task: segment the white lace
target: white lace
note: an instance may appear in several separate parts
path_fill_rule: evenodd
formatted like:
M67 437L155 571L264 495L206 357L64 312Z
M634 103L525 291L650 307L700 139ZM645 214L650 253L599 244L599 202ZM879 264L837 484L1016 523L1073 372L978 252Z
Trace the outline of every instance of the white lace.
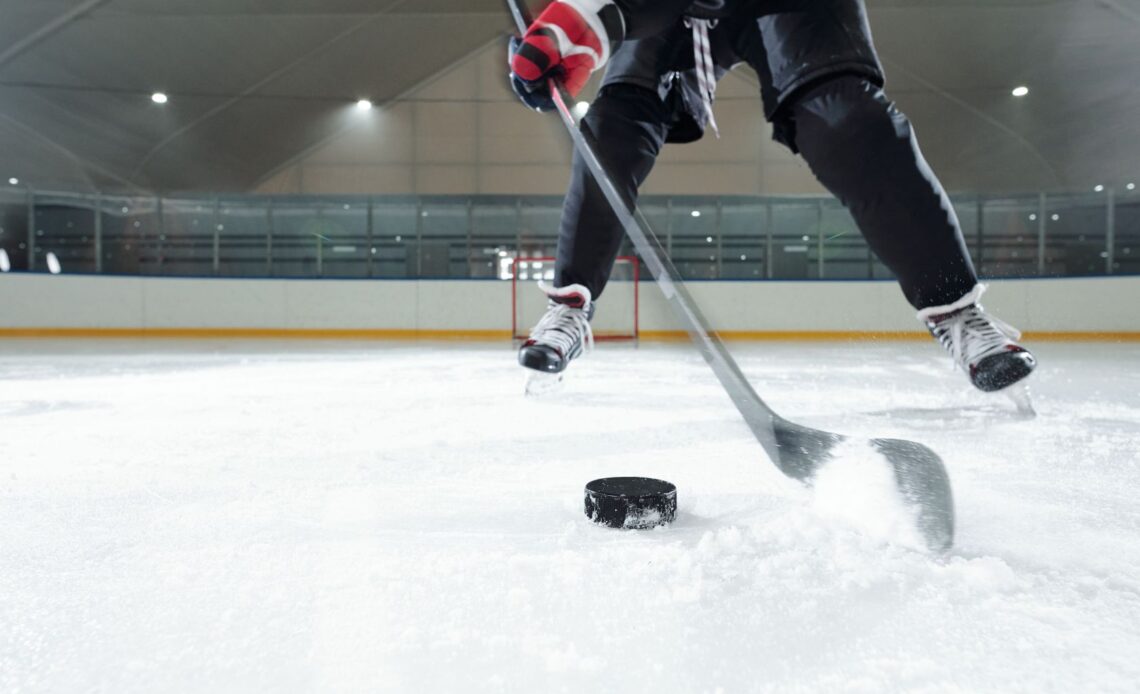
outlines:
M713 111L712 104L715 99L716 81L715 65L711 51L711 46L708 31L716 26L718 20L692 18L686 17L683 23L692 30L698 85L704 107L708 117L708 122L715 134L719 139L719 129Z
M532 331L530 337L535 343L554 347L566 358L576 357L584 345L586 352L593 351L594 339L586 310L574 308L566 305L551 301L545 314Z
M951 355L957 365L968 372L968 365L977 363L985 357L1002 351L1008 345L1021 338L1021 333L1017 329L1001 320L987 315L981 305L971 305L940 320L930 320L928 324L931 330L943 346Z

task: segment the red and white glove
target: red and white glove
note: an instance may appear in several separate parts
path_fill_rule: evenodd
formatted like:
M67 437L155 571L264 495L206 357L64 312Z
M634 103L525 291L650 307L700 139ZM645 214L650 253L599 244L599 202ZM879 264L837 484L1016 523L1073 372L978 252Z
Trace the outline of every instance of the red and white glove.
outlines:
M572 96L576 96L583 88L592 72L604 66L608 60L613 46L622 39L624 32L624 20L616 5L610 0L558 0L552 4L538 17L525 34L521 42L512 46L510 64L516 91L522 89L529 95L540 97L544 92L549 99L547 83L550 78L557 78ZM530 105L536 106L521 93L520 97Z

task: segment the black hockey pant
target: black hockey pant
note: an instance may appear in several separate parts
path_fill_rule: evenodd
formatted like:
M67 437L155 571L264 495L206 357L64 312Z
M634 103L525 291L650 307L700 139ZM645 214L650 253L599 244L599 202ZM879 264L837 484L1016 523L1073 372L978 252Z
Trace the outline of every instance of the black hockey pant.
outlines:
M875 255L895 274L908 301L917 309L954 303L978 283L956 216L942 187L921 154L909 121L890 103L881 89L860 76L840 75L807 89L788 106L795 131L795 144L818 180L846 206ZM639 187L648 176L666 140L668 111L654 92L632 85L613 85L604 89L585 117L584 126L619 190L631 203L636 200ZM597 298L603 293L625 233L581 158L575 155L570 187L564 203L556 268L557 285L582 284Z

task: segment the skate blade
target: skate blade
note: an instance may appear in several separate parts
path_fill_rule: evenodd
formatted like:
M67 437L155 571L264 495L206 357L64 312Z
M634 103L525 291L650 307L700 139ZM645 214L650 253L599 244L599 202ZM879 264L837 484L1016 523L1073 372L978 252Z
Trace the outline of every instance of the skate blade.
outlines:
M1028 384L1022 383L1017 383L1002 391L1014 403L1017 408L1019 416L1025 419L1031 419L1036 417L1037 413L1032 403Z
M563 385L563 373L548 373L536 371L528 374L525 387L525 395L529 397L536 397L550 394L561 390Z

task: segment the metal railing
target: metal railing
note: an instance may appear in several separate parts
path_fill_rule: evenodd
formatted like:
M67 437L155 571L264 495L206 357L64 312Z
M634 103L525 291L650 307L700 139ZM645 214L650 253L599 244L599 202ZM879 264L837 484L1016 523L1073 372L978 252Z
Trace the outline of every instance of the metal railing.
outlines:
M11 187L0 191L0 270L123 275L312 278L510 278L502 258L552 255L556 248L561 199L553 196L458 196L454 197L332 196L188 196L151 197L47 192ZM873 255L844 208L831 197L748 197L646 196L640 204L683 275L689 280L836 279L886 279L892 275ZM1134 188L1076 194L962 195L953 199L972 256L983 277L1042 277L1140 274L1140 194Z

